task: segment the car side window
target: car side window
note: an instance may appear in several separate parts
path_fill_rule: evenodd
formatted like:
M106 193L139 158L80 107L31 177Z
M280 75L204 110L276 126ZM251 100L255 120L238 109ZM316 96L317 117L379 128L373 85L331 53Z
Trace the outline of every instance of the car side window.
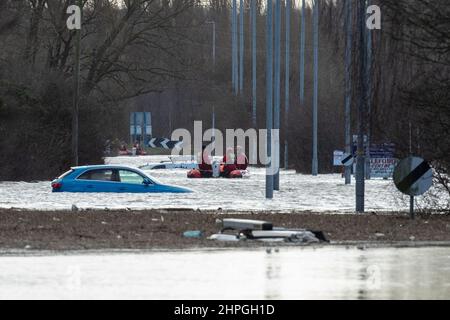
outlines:
M117 180L113 179L115 175L114 174L113 170L109 169L98 169L94 170L90 170L84 173L77 178L77 180L86 180L105 181L115 181Z
M123 183L138 184L143 184L144 182L144 177L137 173L132 171L126 170L119 170L120 181Z

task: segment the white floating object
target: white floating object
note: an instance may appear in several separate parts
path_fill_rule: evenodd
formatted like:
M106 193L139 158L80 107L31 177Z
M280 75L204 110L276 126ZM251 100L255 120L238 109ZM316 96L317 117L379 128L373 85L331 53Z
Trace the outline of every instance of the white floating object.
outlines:
M211 240L224 241L236 242L241 240L243 239L237 236L238 235L222 234L213 234L207 239Z

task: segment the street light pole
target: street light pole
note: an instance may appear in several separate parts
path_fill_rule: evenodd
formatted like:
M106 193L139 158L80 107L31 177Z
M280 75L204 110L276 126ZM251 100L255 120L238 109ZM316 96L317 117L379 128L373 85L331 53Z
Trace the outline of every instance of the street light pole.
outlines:
M353 37L352 14L352 0L345 0L345 22L346 32L345 65L345 151L348 155L352 153L351 142L351 114L352 92L352 46ZM351 166L345 166L345 185L351 184Z
M257 124L257 100L256 93L257 85L256 81L257 63L256 40L256 20L257 16L256 11L256 0L251 0L251 12L252 44L252 125L256 130Z
M272 140L273 118L273 19L272 14L273 8L273 4L272 0L267 0L266 32L266 126L267 132L266 151L267 155L266 174L266 199L273 199L274 182L274 178L271 166L272 166Z
M365 114L367 93L366 82L366 70L367 66L366 55L366 28L365 19L366 11L365 0L360 0L359 5L358 18L360 38L359 39L359 46L360 50L359 55L359 61L360 65L359 76L360 84L361 88L359 94L358 119L358 133L356 173L356 212L361 213L365 211L364 205L365 199L365 178L364 171L365 163L364 144Z
M280 84L281 66L280 62L281 50L281 0L275 0L275 7L274 24L275 28L274 39L274 103L274 112L273 116L274 124L273 126L275 130L280 130ZM274 140L274 150L272 150L273 156L275 163L274 186L274 190L279 190L279 155L280 149L279 140L279 136L276 136Z
M212 38L212 50L213 70L213 79L212 83L214 84L215 80L214 76L215 76L216 53L216 32L215 21L209 21L205 22L208 24L212 24L213 31ZM212 142L214 147L215 139L215 131L214 133L216 119L215 118L215 107L213 102L212 109ZM212 155L215 155L215 149L213 149Z
M317 177L318 173L318 56L319 34L319 0L315 0L313 10L313 20L314 60L314 72L313 105L313 144L312 167L312 175Z
M232 85L234 94L237 95L238 93L238 65L237 58L238 54L237 41L237 0L232 0L232 55Z
M289 119L290 97L290 18L291 0L286 0L285 27L285 88L285 128L284 137L285 135L284 143L285 147L284 158L284 166L287 171L288 167L288 154L289 156L288 147Z
M239 21L239 91L242 95L243 92L244 84L244 16L245 12L244 5L244 1L240 0Z
M299 92L301 108L302 107L304 106L305 78L305 56L306 34L306 4L305 0L302 0L301 17L300 43L300 68L299 73L300 71L300 94Z
M372 91L371 93L372 81L372 30L366 27L366 71L366 96L367 110L366 114L367 126L367 141L365 165L365 178L370 180L371 176L370 158L371 136L371 107L372 109L371 101ZM366 10L370 5L370 0L366 0Z
M79 29L75 29L75 56L74 79L74 94L73 99L72 122L72 162L74 166L78 166L79 162L78 152L79 136L79 109L80 79L80 66L81 44L81 25ZM77 0L77 4L80 9L80 21L82 18L82 0Z

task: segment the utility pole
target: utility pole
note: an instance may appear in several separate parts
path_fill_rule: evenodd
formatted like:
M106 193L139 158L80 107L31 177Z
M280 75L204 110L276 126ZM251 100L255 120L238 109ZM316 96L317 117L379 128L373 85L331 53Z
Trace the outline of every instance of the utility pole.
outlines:
M314 76L313 109L313 145L312 168L312 175L317 177L318 173L318 56L319 34L319 1L315 0L314 3L313 25L314 39Z
M280 127L280 87L281 65L280 61L281 51L281 0L275 0L275 18L274 22L275 26L274 43L274 55L275 59L274 64L274 78L275 83L274 102L274 129L279 131ZM279 135L275 137L274 146L275 149L273 153L275 162L274 189L275 190L279 190L279 158L280 152Z
M238 93L238 64L237 59L238 59L237 36L237 0L233 0L232 5L232 85L234 93L236 96Z
M305 11L306 9L306 5L305 0L302 0L301 17L300 43L300 61L299 65L300 69L300 103L302 107L304 106L304 102L305 98L304 94L305 90L305 54L306 32L306 15Z
M364 131L365 127L364 123L366 119L365 113L367 93L366 82L366 70L367 66L366 55L366 26L365 21L366 11L365 0L360 0L358 13L359 31L360 40L359 43L359 58L360 68L359 75L360 87L358 113L358 136L356 166L356 212L363 213L365 209L364 207L365 183L364 166L365 168L364 149Z
M257 100L256 91L257 85L256 81L257 81L256 75L257 67L257 63L256 40L256 21L257 17L256 12L256 0L251 0L251 21L252 27L251 25L252 31L252 122L253 128L257 128Z
M345 60L345 151L348 155L352 153L352 149L351 145L352 141L351 137L351 115L352 93L352 43L353 39L352 10L352 0L345 0L345 17L346 37ZM345 166L345 185L351 184L351 170L352 166Z
M240 63L239 70L239 90L241 94L243 93L244 81L244 16L245 12L244 5L244 1L240 0L240 12L239 10L240 29L239 36L240 34L239 49L239 65Z
M213 42L212 48L213 66L213 72L215 72L216 58L216 30L215 21L211 21L213 28L213 37L212 44Z
M81 45L81 28L79 29L75 29L75 55L74 78L74 95L73 99L72 122L72 162L75 167L79 165L78 149L79 141L79 107L80 85L80 67ZM81 20L82 22L82 0L77 0L77 4L80 9Z
M212 37L212 50L213 70L213 78L212 85L214 90L215 88L215 74L216 54L216 32L215 21L209 21L205 22L208 24L212 24L212 30L213 28ZM215 143L215 135L214 131L215 127L215 120L216 122L215 115L215 108L214 103L213 101L212 108L212 120L211 118L212 126L212 137L213 147ZM215 151L215 149L213 149L213 151L212 155L214 155Z
M371 179L370 157L371 135L371 116L372 84L372 30L366 27L366 34L367 38L366 42L367 46L366 63L366 81L367 95L366 99L367 103L367 139L366 158L365 160L366 166L365 179ZM367 0L366 3L366 13L371 1Z
M273 34L272 10L273 5L272 0L267 0L266 32L266 122L267 136L266 147L267 151L266 178L266 199L273 199L273 174L271 166L272 162L272 152L271 148L272 140L273 116Z
M291 0L286 0L285 17L285 131L284 138L285 136L284 143L285 148L284 157L284 167L287 171L288 167L288 141L289 125L290 91L290 18Z

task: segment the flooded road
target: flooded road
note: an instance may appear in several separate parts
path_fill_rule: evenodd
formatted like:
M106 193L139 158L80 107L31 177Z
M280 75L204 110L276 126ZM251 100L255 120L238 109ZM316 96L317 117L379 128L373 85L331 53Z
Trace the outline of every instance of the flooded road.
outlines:
M96 299L113 298L136 299L365 299L450 299L450 247L424 248L379 248L360 250L353 247L297 248L283 248L276 250L233 250L161 252L77 253L66 255L40 255L28 256L0 255L0 299L20 298L61 299Z
M122 193L105 195L101 193L52 193L49 180L32 183L20 182L0 182L0 208L12 208L46 210L70 210L73 204L82 209L130 209L134 210L168 208L183 208L209 210L216 210L220 207L224 210L243 211L261 210L266 211L307 211L322 212L327 211L354 212L355 195L354 184L346 186L340 174L326 174L315 177L309 175L297 174L293 171L281 171L281 191L275 193L274 200L265 200L265 169L259 168L250 168L250 177L246 179L187 179L185 169L145 171L164 183L178 185L193 189L196 193L186 194L134 194ZM388 211L409 210L409 197L403 195L398 191L391 180L372 179L366 182L366 210L371 211ZM137 167L150 162L158 162L168 158L165 156L148 156L144 157L121 157L107 158L106 163L128 165ZM426 207L431 204L423 203L425 197L417 197L416 202L417 207ZM441 200L443 206L450 201L444 192ZM429 192L439 192L433 189Z

